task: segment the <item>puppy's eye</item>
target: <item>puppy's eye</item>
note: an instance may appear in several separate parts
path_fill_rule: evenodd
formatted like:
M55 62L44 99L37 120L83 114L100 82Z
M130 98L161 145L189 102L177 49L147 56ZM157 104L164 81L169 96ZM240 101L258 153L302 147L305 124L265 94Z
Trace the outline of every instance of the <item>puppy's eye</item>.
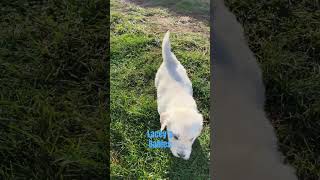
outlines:
M175 140L178 140L178 136L176 135L173 136Z

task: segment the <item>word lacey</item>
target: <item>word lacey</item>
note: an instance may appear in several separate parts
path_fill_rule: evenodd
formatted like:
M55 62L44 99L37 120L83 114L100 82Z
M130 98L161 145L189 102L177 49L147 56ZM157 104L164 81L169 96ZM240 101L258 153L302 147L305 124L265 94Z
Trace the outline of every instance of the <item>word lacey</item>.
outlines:
M147 133L147 137L149 138L148 144L149 148L170 148L171 146L170 147L170 142L166 141L159 140L155 141L151 140L154 138L159 138L166 139L167 135L170 139L172 137L172 133L170 131L166 132L168 131L149 131L148 129Z

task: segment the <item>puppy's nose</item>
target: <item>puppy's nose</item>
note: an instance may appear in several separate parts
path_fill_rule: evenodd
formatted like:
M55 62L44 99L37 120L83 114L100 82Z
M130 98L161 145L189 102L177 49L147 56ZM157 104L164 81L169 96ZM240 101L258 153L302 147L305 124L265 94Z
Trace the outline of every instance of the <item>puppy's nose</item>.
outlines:
M184 158L186 156L182 153L177 153L178 156L182 158Z

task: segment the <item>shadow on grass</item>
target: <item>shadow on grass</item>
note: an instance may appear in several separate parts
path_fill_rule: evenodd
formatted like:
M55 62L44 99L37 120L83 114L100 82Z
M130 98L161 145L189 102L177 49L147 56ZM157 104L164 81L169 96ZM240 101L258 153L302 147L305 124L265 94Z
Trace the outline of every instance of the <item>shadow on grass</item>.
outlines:
M166 8L174 14L178 15L189 16L201 21L208 22L210 17L210 0L178 0L174 1L168 0L126 0L128 1L136 4L142 7L159 7Z
M198 139L194 142L193 147L193 149L189 160L184 160L180 158L174 157L172 154L171 159L171 164L169 170L168 178L171 179L210 179L209 170L209 162L202 147L201 146L199 141Z

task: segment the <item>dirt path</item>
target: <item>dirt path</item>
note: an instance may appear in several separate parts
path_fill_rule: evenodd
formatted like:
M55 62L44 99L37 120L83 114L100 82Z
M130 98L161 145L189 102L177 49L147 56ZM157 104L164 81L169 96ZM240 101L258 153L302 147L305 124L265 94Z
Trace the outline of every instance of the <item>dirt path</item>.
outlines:
M200 19L190 16L179 14L169 10L167 8L163 7L156 7L142 0L122 0L121 2L127 5L131 6L138 6L141 8L147 8L156 11L164 11L168 12L166 14L162 13L156 14L157 13L149 14L148 16L145 20L149 23L153 25L150 27L153 32L158 33L162 33L168 30L172 32L180 32L184 33L190 32L202 34L204 36L209 38L209 25L207 20L205 19L200 20ZM126 9L130 7L126 6Z

